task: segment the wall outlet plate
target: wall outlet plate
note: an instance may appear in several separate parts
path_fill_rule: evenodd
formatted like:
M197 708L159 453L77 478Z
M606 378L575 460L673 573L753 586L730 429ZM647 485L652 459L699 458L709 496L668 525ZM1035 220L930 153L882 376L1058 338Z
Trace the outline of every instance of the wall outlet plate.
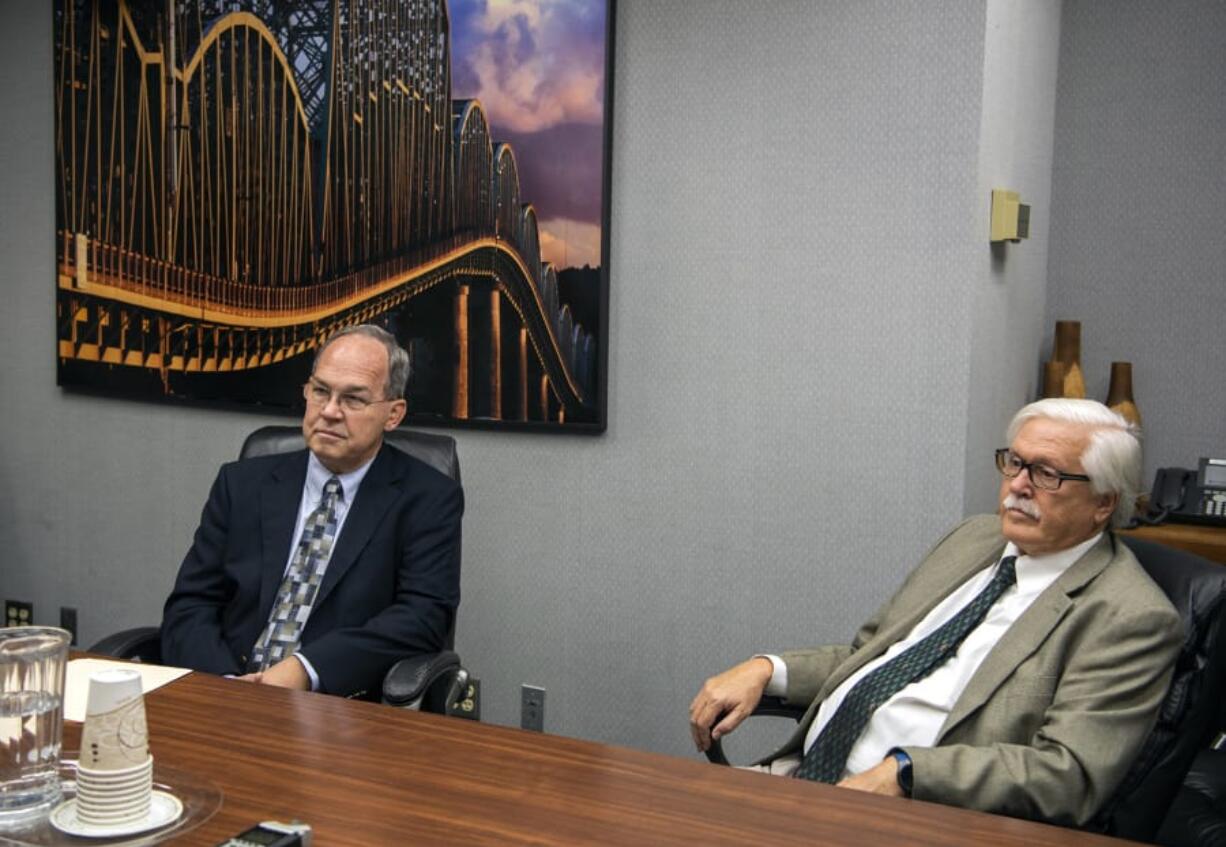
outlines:
M447 712L451 716L480 721L480 680L476 678L470 678L466 684L459 701L449 706Z
M18 600L5 600L5 619L4 626L9 627L33 625L33 610L32 603Z
M521 690L521 728L533 731L543 732L545 704L545 688L524 684Z

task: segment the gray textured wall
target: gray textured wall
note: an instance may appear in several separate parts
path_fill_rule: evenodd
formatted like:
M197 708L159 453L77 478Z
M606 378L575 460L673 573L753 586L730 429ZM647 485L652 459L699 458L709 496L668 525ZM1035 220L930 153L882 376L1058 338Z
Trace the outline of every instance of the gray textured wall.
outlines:
M1146 431L1147 475L1163 465L1194 467L1198 457L1226 453L1226 333L1226 240L1223 236L1222 200L1226 195L1226 3L1202 0L1102 3L1089 0L1066 0L1057 107L1051 249L1044 356L1050 352L1055 319L1077 319L1082 321L1082 364L1090 397L1106 398L1111 360L1133 361L1134 391Z
M619 4L614 139L611 418L608 435L594 442L464 437L465 485L472 498L461 635L465 653L478 658L497 720L510 718L513 688L525 680L547 685L552 725L559 731L671 752L686 752L685 707L703 678L759 648L846 638L942 527L960 515L968 338L959 325L974 272L970 264L984 21L977 2L901 7L897 4L626 2Z
M986 4L982 110L980 128L979 171L975 283L970 298L971 351L969 358L969 402L965 483L965 512L995 511L999 487L992 451L1003 444L1003 432L1015 408L1036 396L1035 375L1041 341L1048 260L1053 133L1061 11L1061 0L990 0ZM1032 207L1030 239L1017 244L989 245L985 236L990 224L991 190L999 188L1014 190Z
M467 495L464 593L457 647L484 681L486 720L513 723L523 681L546 685L550 731L677 753L687 752L684 708L703 677L756 650L847 638L942 529L968 509L990 506L995 480L981 453L999 440L999 425L1033 387L1047 229L1000 259L986 250L987 189L1002 182L1038 199L1045 196L1059 4L966 0L938 4L620 0L618 13L612 242L610 427L600 439L459 432ZM135 404L66 394L53 387L51 14L36 0L0 9L0 272L6 302L0 320L5 408L0 441L0 595L34 599L43 620L60 604L78 605L85 641L119 627L155 620L216 468L263 417ZM1004 342L973 327L1006 311L1020 317ZM1017 109L991 105L997 91L1016 95Z

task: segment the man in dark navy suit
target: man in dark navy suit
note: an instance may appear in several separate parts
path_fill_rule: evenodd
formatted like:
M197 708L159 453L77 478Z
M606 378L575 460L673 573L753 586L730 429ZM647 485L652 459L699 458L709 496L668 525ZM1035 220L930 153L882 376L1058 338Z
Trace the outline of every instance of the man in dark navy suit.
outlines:
M383 433L397 427L406 411L407 354L385 330L367 324L342 330L321 346L305 388L306 408L302 427L308 450L229 463L221 468L163 614L162 650L165 663L267 684L352 696L374 695L386 670L401 657L442 650L460 599L459 564L463 494L458 482L383 442Z

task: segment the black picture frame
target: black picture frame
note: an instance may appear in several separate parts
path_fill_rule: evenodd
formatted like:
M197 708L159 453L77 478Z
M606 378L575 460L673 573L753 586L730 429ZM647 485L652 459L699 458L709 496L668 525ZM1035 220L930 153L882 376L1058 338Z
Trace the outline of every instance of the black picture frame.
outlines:
M609 254L615 0L538 0L534 14L482 22L463 30L463 40L482 60L453 53L461 26L485 6L458 0L405 5L392 0L293 2L287 0L54 0L57 384L67 389L141 400L298 414L314 351L333 330L368 321L391 330L411 354L407 425L600 434L608 424ZM531 49L553 51L553 76L537 77L532 92L560 91L557 102L521 98L522 90L487 83L522 77ZM584 70L572 87L560 54ZM479 96L457 96L457 72Z

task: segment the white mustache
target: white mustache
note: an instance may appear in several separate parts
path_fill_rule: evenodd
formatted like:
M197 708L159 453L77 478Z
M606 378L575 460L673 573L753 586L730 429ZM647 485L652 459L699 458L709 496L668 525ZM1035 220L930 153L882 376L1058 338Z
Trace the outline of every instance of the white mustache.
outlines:
M1040 520L1041 516L1040 509L1034 501L1028 498L1022 498L1010 492L1002 502L1002 506L1006 509L1016 509L1036 520Z

